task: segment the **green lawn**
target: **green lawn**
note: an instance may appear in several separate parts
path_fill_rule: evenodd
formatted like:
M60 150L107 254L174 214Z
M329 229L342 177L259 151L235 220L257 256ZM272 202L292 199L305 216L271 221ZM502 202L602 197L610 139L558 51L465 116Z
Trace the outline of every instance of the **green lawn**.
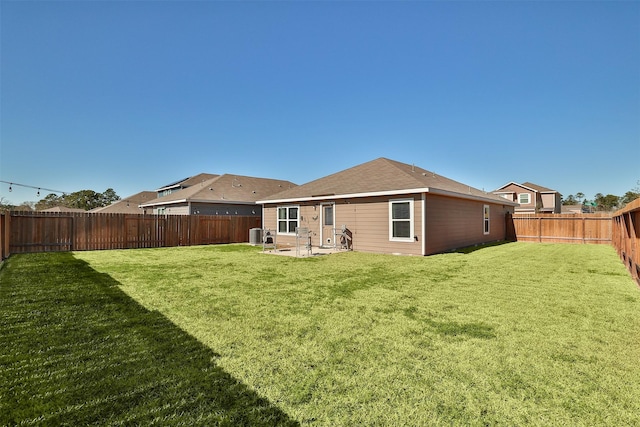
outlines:
M232 245L12 256L0 272L1 349L0 368L0 424L87 424L278 425L282 424L327 425L640 425L640 292L610 246L511 243L469 252L417 257L346 253L300 259L267 255L248 245Z

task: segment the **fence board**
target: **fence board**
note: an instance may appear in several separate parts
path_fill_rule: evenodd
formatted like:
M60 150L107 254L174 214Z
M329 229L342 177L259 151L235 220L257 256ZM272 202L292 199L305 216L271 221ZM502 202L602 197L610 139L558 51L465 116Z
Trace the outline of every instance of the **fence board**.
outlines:
M640 199L637 199L630 203L624 208L615 213L613 219L613 232L612 243L621 259L636 282L640 285Z
M72 213L10 212L2 215L0 222L0 238L2 242L2 257L5 258L13 253L83 250L98 250L163 247L172 246L248 242L250 228L261 227L261 217L229 216L159 215Z
M512 215L512 220L516 240L523 241L554 243L568 243L611 244L612 238L612 220L610 215L596 214L569 215L563 214L540 214L536 215Z

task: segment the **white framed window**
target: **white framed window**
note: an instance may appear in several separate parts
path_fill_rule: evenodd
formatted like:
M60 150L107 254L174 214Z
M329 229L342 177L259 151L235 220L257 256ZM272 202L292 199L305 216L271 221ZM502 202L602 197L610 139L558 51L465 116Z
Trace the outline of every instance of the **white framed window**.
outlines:
M277 226L278 234L295 234L296 229L299 225L299 206L286 206L282 207L277 208L278 215Z
M397 199L389 201L389 241L397 241L414 242L414 199Z
M486 235L490 233L490 206L488 205L484 205L483 212L483 231L484 235Z
M530 193L520 193L518 196L518 203L521 204L530 204L531 202L531 197Z

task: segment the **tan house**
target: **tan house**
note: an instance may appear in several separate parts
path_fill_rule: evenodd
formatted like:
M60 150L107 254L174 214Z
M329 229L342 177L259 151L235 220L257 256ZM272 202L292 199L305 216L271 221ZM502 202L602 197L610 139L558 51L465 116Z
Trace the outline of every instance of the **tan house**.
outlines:
M261 207L256 205L256 200L267 197L273 194L296 186L296 184L288 181L228 174L220 175L210 175L207 179L204 173L195 177L158 189L156 194L163 195L140 204L139 207L147 213L152 214L193 215L222 215L261 216Z
M493 191L493 194L497 195L511 201L518 203L518 205L515 209L515 213L561 213L562 208L561 199L561 194L554 190L528 182L522 184L511 182Z
M420 255L428 255L473 245L504 240L506 236L505 214L512 213L516 203L447 178L416 166L402 163L385 158L374 160L258 200L263 206L263 227L274 233L278 244L299 245L301 231L310 236L312 246L327 247L342 246L358 251Z
M94 213L112 213L135 214L141 214L145 213L144 210L139 207L139 205L151 200L157 198L157 192L153 191L143 191L138 193L114 202L107 206L93 209L88 212Z

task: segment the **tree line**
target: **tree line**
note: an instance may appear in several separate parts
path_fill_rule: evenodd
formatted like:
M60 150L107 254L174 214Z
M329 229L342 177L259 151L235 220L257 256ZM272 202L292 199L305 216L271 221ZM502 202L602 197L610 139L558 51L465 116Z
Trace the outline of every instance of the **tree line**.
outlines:
M593 199L586 199L584 193L579 192L574 195L572 193L562 200L562 205L582 205L585 211L612 211L623 207L636 199L640 198L640 181L638 181L638 185L633 189L627 192L622 196L618 196L610 194L605 195L601 193L595 194Z
M110 205L112 203L122 199L112 188L109 188L101 193L91 190L82 190L66 194L58 195L54 193L50 193L40 200L36 202L24 202L19 205L12 205L0 199L0 211L19 210L34 211L39 211L51 208L58 207L77 208L75 209L89 210Z

